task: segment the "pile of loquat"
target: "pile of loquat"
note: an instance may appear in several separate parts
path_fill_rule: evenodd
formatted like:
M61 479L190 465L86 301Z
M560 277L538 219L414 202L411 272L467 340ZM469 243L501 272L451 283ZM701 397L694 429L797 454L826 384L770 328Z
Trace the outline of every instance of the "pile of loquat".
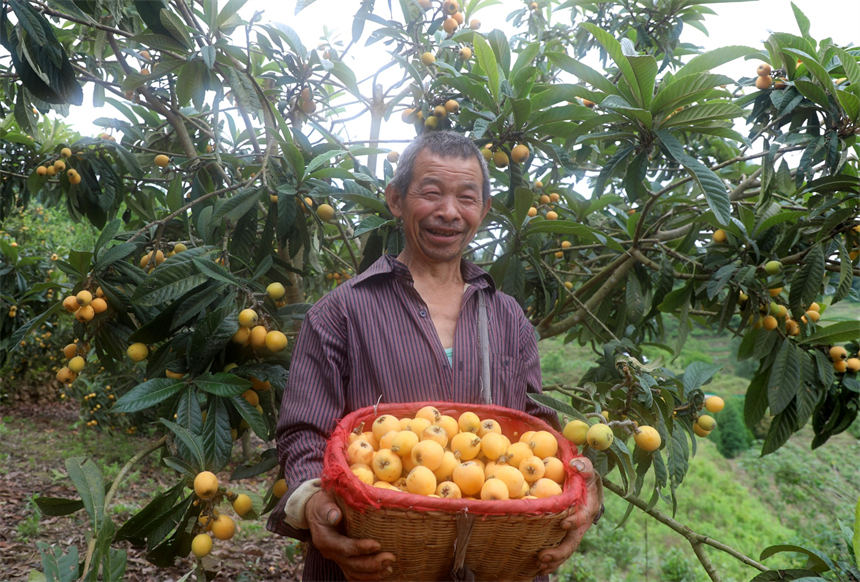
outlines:
M557 456L559 444L554 434L545 430L526 430L515 443L505 435L499 422L492 418L481 418L473 411L465 411L456 418L442 413L434 406L428 405L419 409L413 417L399 418L391 414L378 415L368 429L362 424L350 433L345 456L354 475L364 483L376 487L441 498L467 498L487 500L528 499L544 498L562 493L565 475L564 463Z

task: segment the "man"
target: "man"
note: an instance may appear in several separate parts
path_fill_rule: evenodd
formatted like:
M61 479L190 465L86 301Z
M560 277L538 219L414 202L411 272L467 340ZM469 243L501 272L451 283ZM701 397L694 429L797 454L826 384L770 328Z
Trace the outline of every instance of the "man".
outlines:
M487 312L492 403L537 415L557 427L557 414L533 402L527 394L541 392L539 359L534 331L514 299L498 291L487 273L461 258L491 206L488 169L479 149L467 138L454 132L428 132L419 137L402 153L395 177L386 189L386 200L393 215L402 222L406 245L398 257L384 256L363 272L320 299L306 315L293 355L288 385L282 400L277 436L279 456L291 494L280 503L268 521L270 530L312 542L305 560L304 580L377 580L385 577L397 557L382 550L374 539L351 539L342 534L341 513L331 496L318 488L326 439L338 420L352 410L382 402L436 401L481 402L482 361L478 329L479 294L483 294ZM560 546L540 553L541 573L553 572L575 549L600 508L599 480L586 458L575 461L589 482L589 502L567 521L568 534Z

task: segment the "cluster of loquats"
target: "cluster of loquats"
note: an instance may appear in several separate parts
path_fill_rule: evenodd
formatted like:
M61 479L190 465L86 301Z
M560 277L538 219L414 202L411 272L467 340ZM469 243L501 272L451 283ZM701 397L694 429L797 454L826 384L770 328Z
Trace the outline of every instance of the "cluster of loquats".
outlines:
M762 63L757 67L756 76L754 83L755 87L760 90L772 89L784 89L786 86L786 80L780 76L779 77L780 71L774 72L770 64Z
M421 105L405 109L401 112L401 118L404 123L417 124L423 125L424 130L432 130L450 127L450 116L459 113L460 105L456 99L450 98L441 98L438 102L434 100L427 104L427 112L426 115ZM398 152L390 152L387 158L389 162L394 163L400 158Z
M531 152L528 146L520 143L509 148L510 155L508 155L507 146L492 144L485 144L481 150L482 155L488 163L492 162L497 168L501 169L505 168L512 162L519 164L524 163L530 157Z
M255 516L252 499L245 493L234 493L220 486L216 475L209 471L203 471L194 476L193 487L196 498L193 503L195 507L199 508L198 518L192 533L196 532L191 542L191 551L199 560L210 553L214 544L213 537L220 540L229 540L236 534L236 523L230 516L218 510L218 506L225 501L229 502L238 517L243 518Z
M850 373L855 374L860 371L860 350L853 356L849 357L849 352L844 346L834 345L829 348L828 354L833 364L834 370L838 373Z
M186 251L188 247L184 243L178 242L173 244L172 249L166 254L162 249L153 249L144 253L139 260L138 264L140 268L148 272L150 272L165 261L169 257L181 252Z
M260 320L259 316L255 310L250 308L246 308L239 311L238 318L239 328L235 333L232 339L234 343L244 346L249 346L256 350L264 348L273 353L283 351L287 346L288 340L286 335L278 330L269 330ZM282 284L278 283L277 285L270 285L267 292L272 300L276 295L278 300L282 299L285 290Z
M77 321L86 324L92 320L97 315L104 312L109 308L101 287L97 287L94 293L87 289L80 290L77 294L66 296L62 302L62 306L67 312L72 313ZM64 355L68 361L66 365L57 371L57 379L64 383L69 383L75 380L78 373L84 369L86 362L85 358L87 350L86 345L80 345L75 342L67 345L63 350Z
M706 414L699 414L693 424L693 429L696 435L703 438L708 436L716 426L716 421L713 416ZM704 409L708 412L715 414L719 412L724 408L725 402L721 397L714 395L707 395L704 400Z
M554 434L546 430L526 431L515 442L503 433L503 428L496 419L481 418L473 411L465 411L457 418L443 414L436 407L428 405L419 409L413 417L399 418L390 414L382 414L374 419L367 432L362 425L351 432L345 455L352 471L360 481L370 486L441 498L494 500L543 498L562 494L565 475L563 463L557 456L559 445Z
M65 346L62 350L63 355L67 361L66 365L62 367L56 372L56 379L65 384L73 382L77 378L77 374L83 370L86 364L86 355L89 347L76 341Z
M547 220L558 220L559 215L555 208L555 204L559 203L560 199L560 195L556 192L542 193L538 195L536 204L530 207L527 212L527 217L534 218L541 212ZM534 186L534 191L542 191L544 186L542 181L536 179ZM566 249L571 246L569 241L562 241L562 248ZM558 258L565 256L557 251L555 255Z
M82 180L81 176L75 168L67 167L67 163L63 158L67 159L71 157L72 153L71 149L67 147L63 147L60 151L60 158L51 163L36 166L35 172L38 176L51 177L64 174L70 185L78 185Z

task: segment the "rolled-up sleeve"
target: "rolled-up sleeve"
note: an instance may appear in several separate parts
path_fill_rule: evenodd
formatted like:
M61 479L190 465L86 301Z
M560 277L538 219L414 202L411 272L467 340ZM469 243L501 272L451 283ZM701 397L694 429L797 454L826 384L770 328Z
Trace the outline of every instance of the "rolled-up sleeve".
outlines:
M349 376L346 337L347 323L336 301L329 297L321 300L308 312L302 325L292 357L289 380L282 399L276 434L278 456L289 491L271 514L268 528L283 535L298 537L283 521L283 509L289 496L302 483L319 477L322 473L324 452L328 436L345 412L344 386L348 383Z

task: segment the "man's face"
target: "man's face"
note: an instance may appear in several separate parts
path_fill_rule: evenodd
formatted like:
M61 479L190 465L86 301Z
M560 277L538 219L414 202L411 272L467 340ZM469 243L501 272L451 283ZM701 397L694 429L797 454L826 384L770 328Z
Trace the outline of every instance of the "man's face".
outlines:
M420 152L415 160L411 182L404 196L390 187L386 191L386 198L393 214L402 219L406 240L406 250L414 260L434 263L459 261L462 253L471 241L489 209L490 201L482 202L482 190L483 176L477 159L439 156L425 149Z

